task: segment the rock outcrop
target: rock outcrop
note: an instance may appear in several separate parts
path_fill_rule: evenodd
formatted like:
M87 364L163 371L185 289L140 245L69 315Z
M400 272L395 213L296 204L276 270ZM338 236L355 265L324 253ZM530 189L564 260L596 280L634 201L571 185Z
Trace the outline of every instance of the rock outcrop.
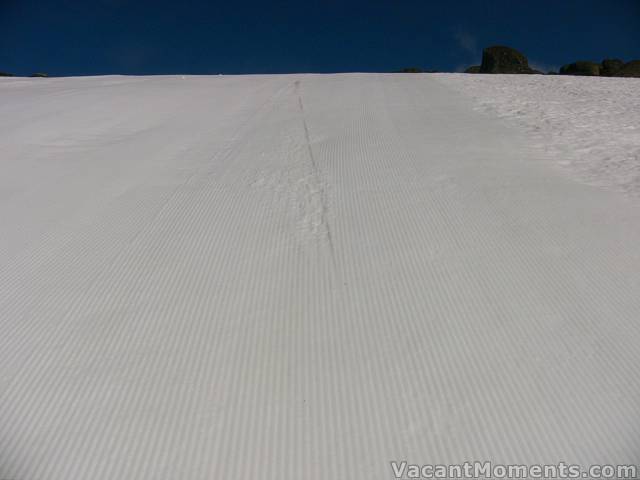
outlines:
M631 77L640 78L640 60L636 60L625 63L621 60L617 59L604 59L601 64L587 61L581 61L565 65L560 70L560 74L567 75L597 76L616 77Z
M640 78L640 60L635 60L627 63L617 72L615 76L620 77L629 77Z
M480 66L474 65L466 69L463 73L516 74L544 74L531 68L525 55L512 48L504 46L493 46L483 49L482 63ZM559 75L599 76L612 77L631 77L640 78L640 60L636 60L626 63L619 59L606 59L599 63L588 61L579 61L562 66L559 71ZM553 75L558 74L554 70L547 73Z
M493 46L484 49L480 69L480 73L506 74L525 74L536 73L529 67L527 57L513 48L504 46Z
M616 59L606 59L601 62L600 75L603 76L616 76L619 71L623 68L625 64L622 60Z
M592 76L599 76L601 66L595 62L585 61L580 61L562 66L560 70L560 74L565 75Z

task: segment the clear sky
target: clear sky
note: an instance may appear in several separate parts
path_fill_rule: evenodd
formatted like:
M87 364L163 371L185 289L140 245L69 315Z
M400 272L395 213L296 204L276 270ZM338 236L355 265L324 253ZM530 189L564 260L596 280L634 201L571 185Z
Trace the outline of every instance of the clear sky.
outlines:
M391 71L410 66L453 72L480 61L482 47L494 44L504 44L521 50L535 67L547 70L572 61L616 57L628 60L640 57L640 0L448 0L433 2L427 0L281 1L238 0L221 2L198 0L0 0L0 70L24 75L36 72L46 72L52 75L137 74L205 74L306 72Z

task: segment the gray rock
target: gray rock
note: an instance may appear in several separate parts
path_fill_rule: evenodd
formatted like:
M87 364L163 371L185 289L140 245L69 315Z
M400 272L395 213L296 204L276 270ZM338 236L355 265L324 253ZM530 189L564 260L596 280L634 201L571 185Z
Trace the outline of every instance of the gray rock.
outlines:
M560 74L565 75L597 76L601 75L600 74L600 65L594 62L586 61L580 61L573 63L562 66L560 70Z
M627 77L640 78L640 60L635 60L627 63L616 73L615 77Z
M615 76L625 65L623 61L618 59L604 59L601 64L600 75L605 76Z
M527 58L523 54L512 48L504 46L493 46L483 49L482 63L480 67L480 73L509 74L529 74L534 72L529 66Z

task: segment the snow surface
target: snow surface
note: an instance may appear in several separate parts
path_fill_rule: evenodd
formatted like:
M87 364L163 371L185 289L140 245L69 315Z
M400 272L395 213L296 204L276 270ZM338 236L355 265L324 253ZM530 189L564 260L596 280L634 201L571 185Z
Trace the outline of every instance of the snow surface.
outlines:
M515 122L525 128L531 139L531 145L539 147L546 157L567 169L565 173L584 182L640 196L640 80L632 78L596 78L563 76L436 74L435 77L446 85L474 98L477 109Z
M636 191L637 153L637 92L627 80L416 75L349 74L337 75L0 79L0 479L393 479L390 462L455 463L472 460L506 463L640 463L640 200L635 196L578 182L551 166L552 156L599 183ZM475 101L461 90L491 105L500 116L513 111L525 126L538 122L538 134L474 109ZM606 151L621 173L611 173L602 156Z

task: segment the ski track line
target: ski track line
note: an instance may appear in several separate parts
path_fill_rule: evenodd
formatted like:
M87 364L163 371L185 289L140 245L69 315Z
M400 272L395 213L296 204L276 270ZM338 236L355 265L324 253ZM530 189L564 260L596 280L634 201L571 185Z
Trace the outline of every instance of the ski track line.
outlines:
M10 197L17 222L21 212L39 214L56 227L40 231L37 224L20 223L35 234L16 256L1 256L0 339L0 479L48 479L371 478L392 479L391 460L443 464L485 459L498 463L638 463L640 448L638 351L640 307L640 206L634 199L570 181L538 158L521 131L474 111L471 103L428 75L351 74L197 78L180 83L174 78L158 78L152 85L197 95L172 118L169 112L157 131L130 137L125 151L132 164L127 192L117 195L102 187L77 215L56 219L64 209L37 209L37 202L58 195L61 202L82 201L89 187L72 183L78 178L57 177L61 185L47 186L48 169L36 176L47 195L30 190L28 206ZM178 142L177 126L189 135L166 151L161 167L134 153L136 141L150 150L155 138ZM106 91L87 79L64 102L85 101ZM82 167L92 181L108 175L101 162ZM135 95L135 82L113 85L114 91ZM46 120L51 104L35 104L35 115ZM244 108L231 108L233 95L244 98ZM19 246L23 231L5 237ZM206 91L214 95L212 103L197 101ZM92 153L68 150L69 160Z
M251 117L243 122L229 141L229 146L224 146L220 150L220 154L205 164L205 167L210 168L212 164L216 165L228 159L233 157L234 148L238 149L236 144L242 136L242 131L249 129L251 124L263 109L277 100L277 98L288 86L286 85L276 92L253 112ZM122 253L135 243L139 236L153 224L155 220L160 216L170 203L176 196L180 189L185 187L198 173L197 169L185 179L182 183L172 190L159 207L156 212L151 218L146 220L145 226L133 235L126 245L120 248L118 255L108 263L113 264ZM64 343L66 339L61 335L68 331L68 327L63 324L53 324L49 327L55 327L57 330L52 330L44 337L49 344ZM97 278L100 278L100 272L108 271L108 266L101 269L91 269L86 273L92 273L98 270L98 275L93 278L95 279L82 282L87 284L85 294L88 299L92 298L92 288ZM66 313L62 315L63 321L66 317L67 322L78 321L73 317L74 311L83 307L77 303L77 300L71 300L77 304L69 307ZM35 350L33 355L41 357L37 358L22 359L23 363L42 361L41 358L46 351L46 344L39 346L40 351ZM33 308L41 308L43 312L49 311L53 308L45 304ZM3 395L12 392L11 384L3 389ZM40 314L32 311L24 314L37 318ZM26 340L32 332L28 331L20 332ZM61 299L51 295L47 300L60 302ZM19 347L23 344L14 345L8 344L5 349L10 349L15 346ZM20 372L15 370L12 377L17 378ZM37 376L31 381L33 382L37 381ZM83 299L81 295L77 298ZM21 326L18 322L16 326ZM0 448L4 452L4 448Z
M304 107L300 90L300 82L298 79L295 83L295 90L297 95L298 103L302 119L304 130L306 144L312 168L312 176L319 181L320 198L321 208L320 214L322 223L326 229L326 233L331 261L335 271L337 269L334 246L331 233L331 229L327 214L327 201L325 188L321 185L320 174L315 159L311 142L308 125L306 119Z
M552 272L543 272L544 277L549 281L554 282L553 289L557 295L550 295L547 297L560 311L564 307L557 301L561 298L570 298L573 293L567 286L570 282L558 282L557 279L563 279L563 272L570 271L576 267L570 265L563 265L563 268L556 268L556 265L551 265ZM475 216L465 218L460 220L460 228L456 229L462 234L472 234L473 239L476 241L483 239L484 243L492 239L486 235L487 231L479 230L474 230L474 218L478 218L480 213L486 217L486 212L479 212L475 212ZM510 242L507 246L514 247L518 250L514 253L518 255L519 261L528 262L523 264L523 271L534 272L537 268L524 253L527 251L521 247L527 244L527 238L525 237L517 241ZM543 235L536 235L536 232L542 230L547 227L546 222L538 218L525 222L520 222L530 233L540 237L540 241L546 240ZM525 297L520 299L532 311L539 310L540 299L533 298L530 300ZM607 296L613 299L610 306L618 306L617 297L621 297L620 292L615 289L607 289ZM584 305L584 299L576 299L575 307L580 309L580 312L585 319L590 317L588 310L581 307ZM626 378L637 376L637 371L627 370L620 378L621 383ZM522 276L510 275L506 272L500 277L510 278L510 281L518 281L522 279ZM508 290L508 285L502 284L496 284L496 291ZM625 312L618 311L614 312L606 312L614 319ZM500 205L493 205L491 211L494 216L496 212L501 213ZM611 257L604 258L603 265L614 263ZM490 278L485 278L482 282L495 283L494 279ZM512 218L499 220L507 220L511 223L519 223ZM491 262L499 263L500 257L496 256ZM526 292L526 284L522 282L521 291ZM612 349L616 349L616 345L613 341L608 347ZM580 421L585 422L578 417L574 419L576 424ZM592 286L600 288L603 286L595 283ZM495 252L503 256L505 252ZM476 307L483 308L482 303ZM589 277L584 278L588 281L592 279ZM512 342L504 342L507 346ZM636 313L638 306L634 306ZM537 347L542 349L542 344ZM568 240L566 244L572 244ZM447 207L446 211L452 210ZM490 219L484 218L485 221Z
M135 226L140 227L126 242L122 244L114 257L109 262L117 261L118 255L121 255L128 247L136 242L137 237L148 229L162 213L170 202L175 198L180 189L184 189L203 169L210 168L213 164L215 168L233 156L234 148L237 148L238 139L242 137L243 130L247 130L258 114L271 102L275 101L285 88L284 86L281 90L273 94L273 98L269 98L252 113L250 117L240 124L236 131L226 143L228 145L218 146L219 152L214 158L209 159L202 167L196 167L193 172L189 174L163 198L154 213L149 214L142 209L144 214L149 216L142 221L136 221ZM27 308L22 302L12 307L3 304L3 308L10 313L14 307L16 311L27 311L22 315L29 316L33 316L33 309L38 307L44 310L53 309L53 306L43 305L36 305ZM97 278L96 273L104 270L107 263L99 268L95 267L87 270L88 278L82 282L89 290L92 282ZM44 265L35 264L41 269L42 267L53 268L61 263L60 260L52 256L41 255L47 263ZM66 260L62 265L69 263L74 266L72 262L81 263L84 256L78 254L82 252L74 251L73 257ZM10 335L6 339L6 344L2 347L5 352L16 346ZM10 301L23 300L8 289L4 292ZM25 262L25 258L20 258L14 264L16 269ZM60 303L60 297L48 296L52 302ZM24 331L20 331L20 335L27 340L30 332ZM112 229L115 220L106 222ZM21 287L21 284L16 281L16 289ZM12 273L9 269L6 273L10 275ZM104 236L105 243L108 239ZM41 304L43 299L38 299ZM28 295L26 298L32 300ZM94 280L90 280L92 275ZM28 322L25 327L29 325Z

